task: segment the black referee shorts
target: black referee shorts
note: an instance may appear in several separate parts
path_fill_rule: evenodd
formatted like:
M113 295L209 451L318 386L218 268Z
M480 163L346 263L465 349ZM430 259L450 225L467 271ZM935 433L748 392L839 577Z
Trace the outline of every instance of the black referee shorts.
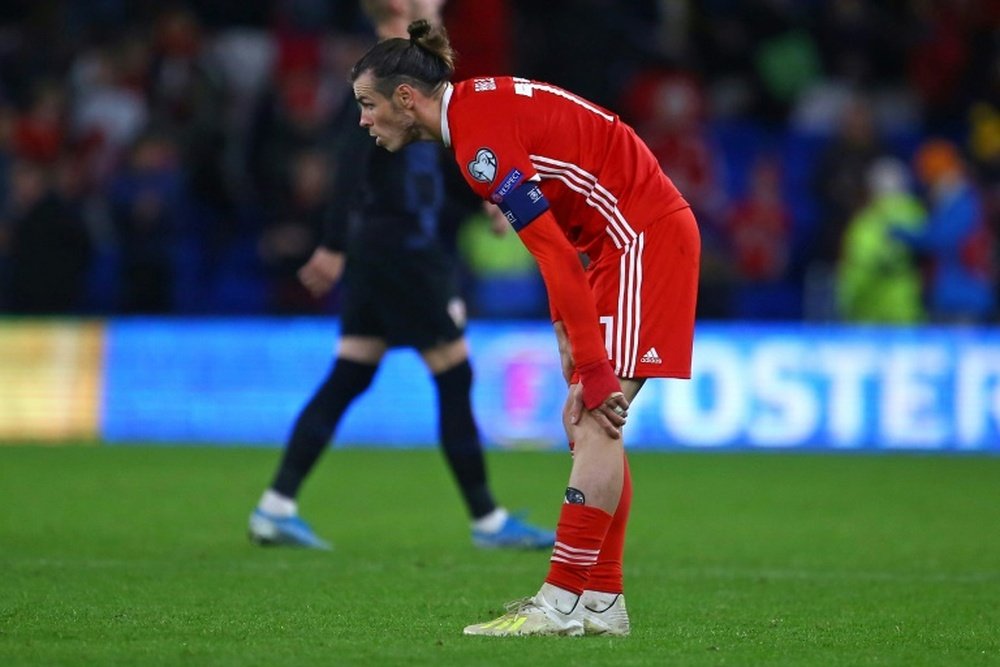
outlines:
M454 262L443 250L433 248L424 250L384 251L357 256L348 255L341 313L341 336L377 337L385 340L390 347L408 347L421 350L457 340L465 334L465 308L459 294Z

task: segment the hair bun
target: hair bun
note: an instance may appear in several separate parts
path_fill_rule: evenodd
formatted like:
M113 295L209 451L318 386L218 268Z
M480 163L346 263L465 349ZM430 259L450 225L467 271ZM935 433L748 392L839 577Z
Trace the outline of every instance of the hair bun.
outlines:
M420 19L409 24L407 29L410 37L410 42L415 45L419 42L419 40L429 34L431 30L431 25L426 19Z

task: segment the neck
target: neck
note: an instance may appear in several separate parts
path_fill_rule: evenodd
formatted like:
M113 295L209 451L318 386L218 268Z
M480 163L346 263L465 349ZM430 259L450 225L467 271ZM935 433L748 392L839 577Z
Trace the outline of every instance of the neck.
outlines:
M414 109L415 118L421 128L424 138L442 142L441 120L442 100L447 84L442 83L431 95L422 99L420 103Z

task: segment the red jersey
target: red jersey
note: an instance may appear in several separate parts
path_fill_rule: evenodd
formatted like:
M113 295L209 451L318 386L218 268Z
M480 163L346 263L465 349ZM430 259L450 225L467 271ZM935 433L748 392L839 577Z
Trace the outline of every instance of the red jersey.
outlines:
M575 364L582 378L585 404L591 409L616 388L608 379L610 354L599 326L597 308L577 253L586 253L592 265L628 253L641 233L651 224L689 206L662 171L656 159L632 129L615 114L554 85L510 77L476 78L449 86L442 100L441 132L444 143L451 147L468 184L484 199L498 203L538 263L548 291L553 320L563 320L570 340Z
M556 86L509 76L467 80L456 84L445 95L442 114L443 141L452 148L467 182L483 199L499 201L501 189L515 170L527 180L540 177L542 190L561 229L575 248L597 262L609 243L620 252L648 225L688 205L645 145L617 115ZM496 164L489 163L491 153Z

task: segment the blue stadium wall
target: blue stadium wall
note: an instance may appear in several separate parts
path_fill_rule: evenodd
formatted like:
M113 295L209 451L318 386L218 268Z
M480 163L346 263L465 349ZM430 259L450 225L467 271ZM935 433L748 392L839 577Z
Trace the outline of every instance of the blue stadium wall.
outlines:
M630 448L688 450L805 450L958 451L1000 453L1000 331L993 329L899 329L793 325L705 324L698 327L692 381L650 381L630 412L627 439ZM281 445L298 410L330 369L338 323L331 319L235 320L122 319L103 322L0 322L0 444L28 439L90 438L108 444L181 443ZM495 324L480 322L469 327L476 378L474 403L486 443L498 447L563 447L559 415L565 393L550 327L544 323ZM436 409L432 383L415 352L390 351L371 389L349 410L337 440L354 445L390 447L430 446L436 442Z
M1000 452L1000 332L995 330L907 329L703 324L698 328L692 381L649 381L629 415L628 446L646 449L757 449L983 451ZM138 320L111 322L108 328L100 435L106 442L174 442L280 444L299 408L328 371L336 338L335 320L166 321ZM486 442L496 446L563 447L559 414L565 393L549 324L473 324L469 330L476 376L474 404ZM436 408L431 380L414 352L402 350L389 353L369 393L355 403L341 427L338 440L352 444L405 447L433 444L436 440Z

